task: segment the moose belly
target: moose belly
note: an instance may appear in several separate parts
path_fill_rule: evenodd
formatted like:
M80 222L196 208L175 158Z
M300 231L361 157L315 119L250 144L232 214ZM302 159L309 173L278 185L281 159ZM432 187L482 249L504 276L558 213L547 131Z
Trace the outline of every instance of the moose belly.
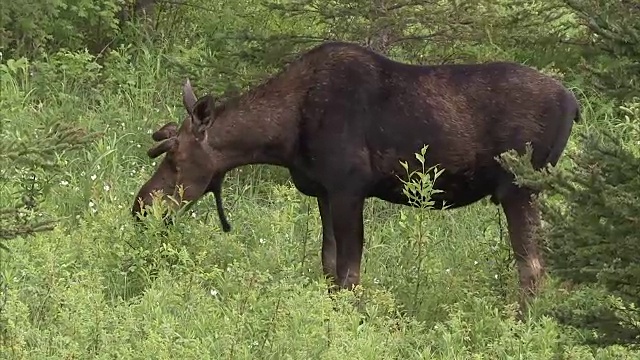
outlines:
M498 183L496 177L485 171L480 171L473 173L449 173L445 171L439 176L434 185L434 189L441 190L442 192L434 194L430 197L435 203L431 206L436 209L441 209L446 206L449 208L455 208L468 205L478 201L487 196L494 194ZM407 197L403 192L404 185L396 176L389 176L378 181L369 193L369 197L375 197L395 204L410 205ZM406 182L406 174L403 178Z

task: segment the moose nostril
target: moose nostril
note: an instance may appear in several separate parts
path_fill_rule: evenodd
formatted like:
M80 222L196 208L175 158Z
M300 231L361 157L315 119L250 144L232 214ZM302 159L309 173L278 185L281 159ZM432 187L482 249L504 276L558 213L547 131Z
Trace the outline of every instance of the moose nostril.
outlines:
M134 202L132 205L131 210L131 214L136 220L140 220L139 216L147 216L145 215L147 214L142 212L142 208L145 204L140 202L143 200L139 197L136 197Z
M141 210L138 205L134 205L134 206L131 210L131 214L135 221L141 221L141 216L143 217L147 214L142 214Z

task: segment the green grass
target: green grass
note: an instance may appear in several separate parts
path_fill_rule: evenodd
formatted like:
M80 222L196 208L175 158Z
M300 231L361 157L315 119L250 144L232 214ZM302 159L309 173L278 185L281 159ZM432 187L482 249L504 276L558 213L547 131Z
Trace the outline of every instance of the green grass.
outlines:
M0 271L6 285L5 297L0 299L0 358L5 359L250 359L636 359L640 352L618 346L594 348L584 344L584 332L561 324L551 313L561 305L581 306L590 301L587 292L568 293L552 277L524 322L516 320L517 298L516 271L510 259L504 216L487 200L459 210L424 211L368 200L365 213L366 239L361 289L328 297L320 266L320 221L315 200L297 192L281 169L259 166L239 168L227 176L223 193L233 230L225 234L220 230L211 196L201 200L177 225L166 230L156 218L144 232L134 227L129 212L134 193L151 174L155 163L144 154L152 142L149 133L164 123L182 116L178 95L179 85L163 82L162 69L152 63L131 82L90 92L81 82L47 82L47 86L26 82L2 82L2 124L16 132L28 134L35 126L61 120L105 132L89 147L64 158L63 174L51 180L52 189L42 209L62 219L54 231L8 242L11 253L0 252ZM0 192L3 202L11 199L11 188Z

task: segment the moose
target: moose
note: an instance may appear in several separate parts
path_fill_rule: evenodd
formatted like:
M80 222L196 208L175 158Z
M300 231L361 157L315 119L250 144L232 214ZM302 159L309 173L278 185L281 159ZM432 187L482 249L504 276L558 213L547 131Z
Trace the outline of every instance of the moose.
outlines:
M523 154L528 144L532 147L531 164L536 169L557 164L568 142L573 124L580 121L580 106L575 96L558 81L534 69L511 62L495 62L476 64L415 65L398 62L366 48L348 42L325 42L307 51L265 82L218 105L210 93L197 98L188 78L183 86L183 104L187 114L178 129L174 123L160 131L162 140L147 152L152 157L165 154L155 173L141 188L135 198L131 213L138 219L143 208L153 201L152 193L158 191L192 203L209 191L215 194L220 218L223 222L220 188L225 173L237 167L249 164L270 164L287 168L298 191L317 200L322 226L322 265L324 274L332 280L335 288L351 288L359 283L364 240L363 207L366 198L374 197L396 204L410 205L398 176L406 172L400 161L407 161L410 167L418 167L413 155L427 143L426 166L438 165L443 171L434 184L441 192L433 195L435 210L459 208L489 197L492 203L501 206L506 216L508 232L518 269L521 294L526 299L535 294L545 270L534 231L540 224L540 213L533 199L540 191L515 184L515 176L500 165L495 157L512 149ZM179 184L184 189L179 194L176 189ZM179 208L183 203L172 203Z

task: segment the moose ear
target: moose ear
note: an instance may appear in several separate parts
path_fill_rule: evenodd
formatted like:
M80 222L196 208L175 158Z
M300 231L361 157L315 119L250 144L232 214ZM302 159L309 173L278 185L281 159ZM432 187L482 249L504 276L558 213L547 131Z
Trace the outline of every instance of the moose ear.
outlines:
M212 124L214 120L214 114L215 104L214 100L212 96L207 94L202 97L198 99L193 108L192 118L192 122L194 130L200 132L206 127Z
M183 104L189 115L193 117L193 110L197 100L197 98L195 94L191 84L188 78L187 78L185 83L183 87Z

